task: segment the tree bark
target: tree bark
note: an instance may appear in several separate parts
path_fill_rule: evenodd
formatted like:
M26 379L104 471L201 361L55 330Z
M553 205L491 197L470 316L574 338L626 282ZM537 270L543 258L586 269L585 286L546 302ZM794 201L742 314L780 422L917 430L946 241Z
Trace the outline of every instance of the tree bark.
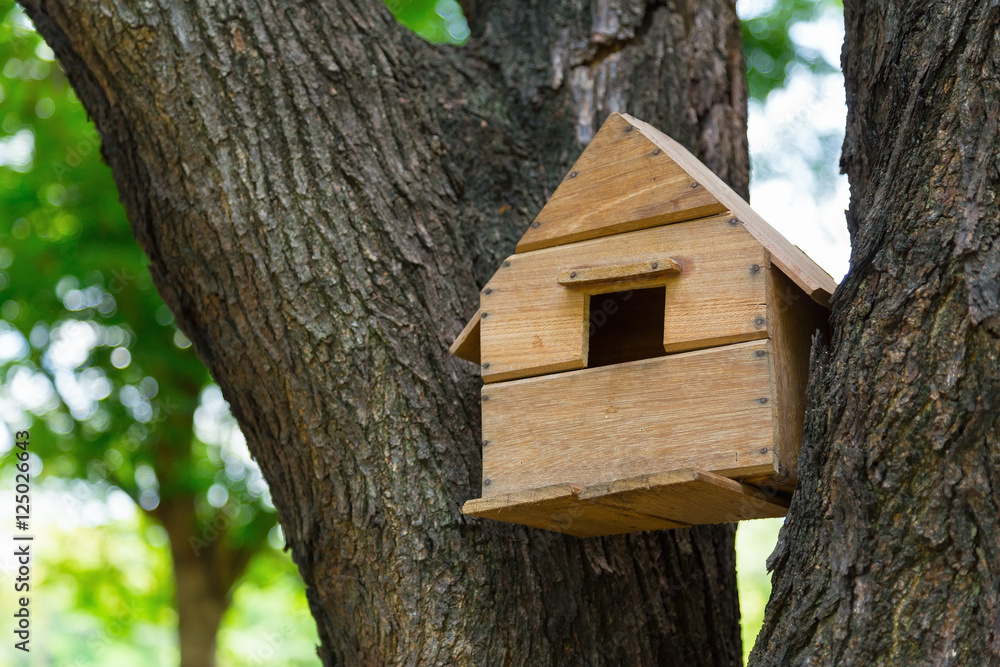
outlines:
M852 192L848 221L853 247L851 271L833 299L831 348L816 351L799 487L774 554L773 593L751 665L1000 665L1000 271L1000 189L998 116L1000 112L1000 9L995 2L924 3L846 0L846 40L843 59L847 89L848 121L842 165L850 177Z
M616 0L465 4L473 36L464 49L431 47L396 25L381 2L164 1L25 0L25 7L60 59L102 135L104 151L159 290L228 399L268 482L318 625L324 664L740 664L732 526L585 540L465 518L458 508L478 491L481 474L477 372L446 354L449 342L475 308L477 294L609 112L622 109L648 120L684 143L743 195L747 195L746 99L739 27L731 3Z

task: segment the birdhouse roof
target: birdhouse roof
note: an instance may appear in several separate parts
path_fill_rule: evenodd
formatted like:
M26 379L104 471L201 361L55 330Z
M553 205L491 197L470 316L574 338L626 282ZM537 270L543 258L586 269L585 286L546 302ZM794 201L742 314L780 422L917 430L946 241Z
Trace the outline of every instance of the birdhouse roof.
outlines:
M612 113L608 118L515 247L516 254L679 222L695 220L729 212L770 254L771 262L817 303L828 307L830 298L837 285L833 278L751 209L749 204L679 143L650 125L627 114ZM451 347L451 352L465 359L479 359L479 314L478 310Z

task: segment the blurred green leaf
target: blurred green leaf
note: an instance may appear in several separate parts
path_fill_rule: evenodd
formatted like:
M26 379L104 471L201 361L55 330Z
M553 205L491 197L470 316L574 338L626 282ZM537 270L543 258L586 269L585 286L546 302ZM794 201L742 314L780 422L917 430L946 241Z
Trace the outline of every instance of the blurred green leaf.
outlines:
M386 5L398 21L425 39L433 43L459 45L464 43L469 34L469 29L463 13L456 0L386 0Z
M741 2L737 5L740 11L749 96L763 102L773 90L783 87L792 68L798 66L809 70L815 74L833 73L839 70L839 63L828 61L818 49L807 43L797 43L793 36L795 25L812 22L830 13L843 12L842 0L757 0L753 2Z

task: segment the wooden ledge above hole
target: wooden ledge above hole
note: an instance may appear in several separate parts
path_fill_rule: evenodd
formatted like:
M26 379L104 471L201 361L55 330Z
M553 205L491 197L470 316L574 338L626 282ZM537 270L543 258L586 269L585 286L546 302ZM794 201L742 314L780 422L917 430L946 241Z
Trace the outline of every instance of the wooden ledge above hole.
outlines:
M581 287L634 280L676 276L680 274L682 269L681 264L670 258L664 258L632 263L598 266L591 266L563 269L559 272L557 280L560 284L569 287Z

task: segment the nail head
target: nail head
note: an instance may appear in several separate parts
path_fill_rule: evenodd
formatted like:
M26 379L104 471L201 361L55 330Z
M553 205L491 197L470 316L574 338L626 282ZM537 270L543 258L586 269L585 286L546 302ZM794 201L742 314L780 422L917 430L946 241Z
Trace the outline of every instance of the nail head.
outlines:
M539 228L541 223L537 221L534 222L533 222L531 226L533 228Z

